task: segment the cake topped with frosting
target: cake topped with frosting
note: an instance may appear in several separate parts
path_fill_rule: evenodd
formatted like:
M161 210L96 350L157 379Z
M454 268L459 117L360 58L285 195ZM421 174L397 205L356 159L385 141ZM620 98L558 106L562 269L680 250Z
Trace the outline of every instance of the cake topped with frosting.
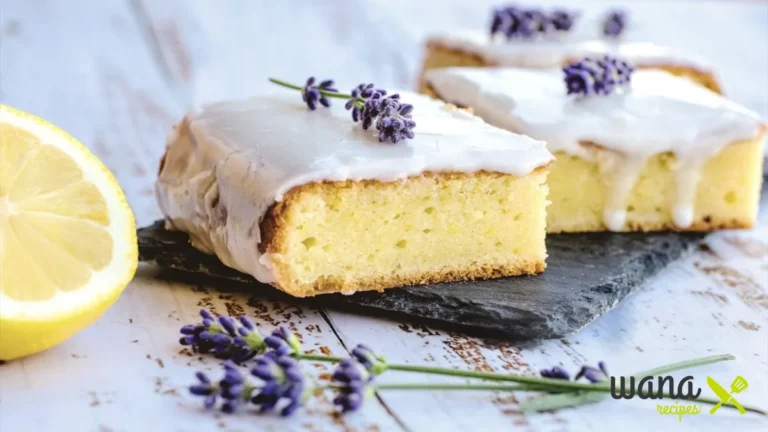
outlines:
M756 217L762 173L762 141L767 127L755 113L689 80L658 70L636 70L616 59L606 58L602 60L586 59L563 68L539 70L515 68L450 68L429 70L425 75L425 90L448 102L470 107L490 124L546 141L557 158L549 177L552 204L548 210L548 231L553 232L655 230L663 229L694 230L752 226Z
M360 85L349 94L338 93L329 79L318 84L311 77L304 87L273 80L278 84L301 93L286 92L212 104L187 114L170 136L157 183L157 196L169 228L188 232L194 247L217 256L225 264L296 296L386 288L408 285L540 273L545 267L546 168L554 159L543 142L491 126L466 111L422 95L405 92L389 94L370 85ZM348 99L346 104L332 103L333 98Z

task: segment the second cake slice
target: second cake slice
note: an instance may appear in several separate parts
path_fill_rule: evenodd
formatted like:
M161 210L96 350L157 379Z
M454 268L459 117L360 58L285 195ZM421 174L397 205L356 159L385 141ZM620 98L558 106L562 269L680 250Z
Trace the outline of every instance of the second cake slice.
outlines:
M552 165L549 180L551 205L548 209L548 232L691 230L695 231L752 227L756 218L762 174L762 152L765 127L756 114L690 81L662 71L637 70L627 86L609 94L600 94L599 82L591 75L595 61L586 61L574 69L574 84L594 85L598 93L587 96L570 94L562 70L449 68L431 70L426 73L426 91L449 102L470 107L490 124L545 140L557 159ZM629 80L625 74L620 80Z

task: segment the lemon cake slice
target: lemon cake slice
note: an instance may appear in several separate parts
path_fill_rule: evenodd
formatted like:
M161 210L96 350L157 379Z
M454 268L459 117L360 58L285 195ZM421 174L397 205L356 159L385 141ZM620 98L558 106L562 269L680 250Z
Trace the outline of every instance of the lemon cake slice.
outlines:
M514 68L483 69L473 68L448 68L428 71L426 75L427 91L449 102L470 107L490 124L546 141L557 160L551 165L548 180L551 204L548 208L548 232L688 230L693 231L751 227L755 222L762 178L763 143L766 127L756 114L710 90L663 71L645 70L635 72L624 90L590 96L572 95L560 69L538 70Z
M480 31L457 31L443 34L436 34L428 38L426 43L421 84L424 84L423 76L429 69L452 67L510 67L540 69L546 69L565 65L585 57L598 57L606 55L618 56L626 59L639 69L660 69L679 76L685 77L714 91L720 93L720 86L711 66L697 55L647 42L631 42L618 39L586 39L574 37L565 37L537 39L513 39L509 40Z
M169 137L155 190L169 228L188 232L195 247L218 256L222 262L297 297L336 292L347 294L362 290L380 290L397 286L542 273L545 267L545 218L547 165L554 159L542 142L492 127L473 115L423 95L403 93L399 96L411 106L401 105L398 112L416 129L410 135L395 122L376 121L377 133L357 127L343 107L313 110L320 105L331 105L326 97L329 87L305 87L301 94L310 111L294 96L275 95L214 104L186 115ZM403 133L396 143L386 142L388 126ZM354 109L352 114L366 126L366 113Z

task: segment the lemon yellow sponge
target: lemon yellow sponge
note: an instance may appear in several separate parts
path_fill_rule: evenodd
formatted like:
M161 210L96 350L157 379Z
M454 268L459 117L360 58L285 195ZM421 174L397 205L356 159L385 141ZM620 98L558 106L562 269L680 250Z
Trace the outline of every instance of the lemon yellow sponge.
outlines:
M757 214L762 176L762 136L752 140L735 142L707 161L702 171L695 199L693 222L684 231L706 231L730 228L748 228L753 227ZM551 166L549 180L551 205L548 209L547 228L548 233L603 231L607 229L603 221L603 215L612 174L601 169L601 162L592 162L560 152L555 152L556 160ZM674 154L664 153L650 158L646 163L627 200L625 231L681 230L674 225L671 209L675 206L676 194L675 176L677 160ZM595 160L602 161L605 168L607 158L615 157L611 151L594 147Z
M263 252L270 254L279 287L295 296L307 296L325 292L349 292L364 289L379 290L396 286L541 273L545 267L545 207L547 202L546 169L542 168L522 178L496 173L428 173L397 182L355 181L314 183L295 188L269 210L261 226Z

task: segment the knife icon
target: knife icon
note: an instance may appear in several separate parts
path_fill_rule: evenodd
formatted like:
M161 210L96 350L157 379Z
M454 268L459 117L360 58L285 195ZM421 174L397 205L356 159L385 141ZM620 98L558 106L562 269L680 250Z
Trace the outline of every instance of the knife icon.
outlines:
M722 405L730 403L736 407L737 407L740 413L744 414L745 410L735 398L733 398L732 393L739 393L747 387L747 382L743 377L737 376L733 381L731 385L731 391L730 393L712 378L708 376L707 378L707 382L709 386L721 401L710 410L710 414L714 414Z

